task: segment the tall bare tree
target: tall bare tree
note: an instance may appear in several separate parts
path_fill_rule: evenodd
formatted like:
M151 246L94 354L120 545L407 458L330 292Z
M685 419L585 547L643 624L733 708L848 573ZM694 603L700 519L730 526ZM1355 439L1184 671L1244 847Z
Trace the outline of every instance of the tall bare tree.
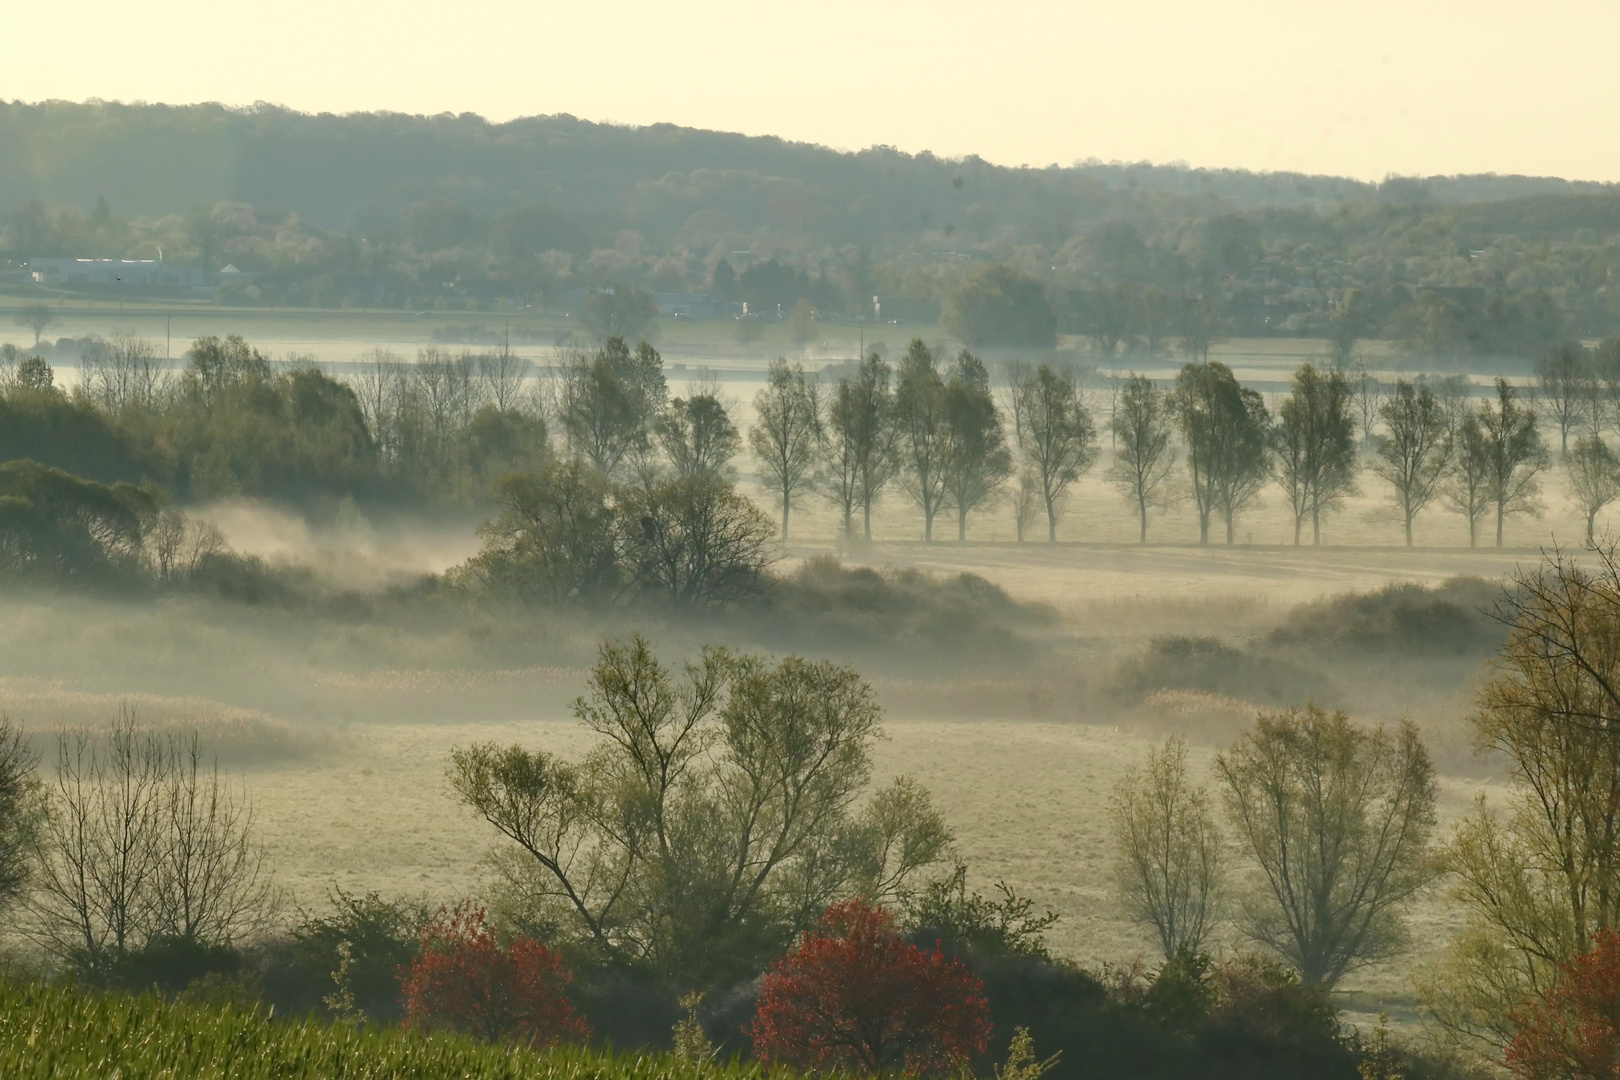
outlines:
M477 374L482 386L482 398L502 413L518 411L525 398L525 384L533 372L534 366L532 362L512 351L509 340L505 340L499 348L477 356Z
M1184 741L1171 738L1161 747L1151 748L1145 769L1131 769L1115 786L1111 808L1115 853L1115 879L1131 919L1156 932L1165 959L1174 959L1181 951L1200 952L1219 918L1219 894L1223 878L1221 834L1207 790L1191 781Z
M861 504L861 428L859 410L859 394L854 380L845 376L838 381L829 397L820 466L816 473L816 483L821 492L839 511L842 524L842 534L846 543L854 539L853 511Z
M1393 954L1404 942L1403 908L1434 873L1428 846L1435 819L1437 787L1429 756L1414 725L1404 721L1393 730L1357 728L1342 711L1329 713L1314 705L1281 713L1261 714L1254 727L1217 760L1217 770L1225 784L1227 805L1241 841L1262 872L1265 888L1245 906L1246 931L1296 968L1305 984L1332 986L1348 972Z
M1438 494L1449 469L1452 449L1447 422L1441 405L1427 384L1418 386L1401 379L1379 410L1388 433L1380 442L1372 470L1391 485L1395 506L1403 519L1406 547L1413 544L1413 520Z
M94 402L106 411L116 413L131 407L144 410L155 409L164 399L172 381L163 360L157 356L155 344L129 334L115 334L105 340L93 342L83 350L80 362L81 385Z
M756 424L750 429L749 442L764 470L768 488L780 499L782 541L788 539L790 510L799 497L812 486L822 435L822 421L819 391L814 379L806 376L802 363L790 368L784 358L771 363L766 386L755 397Z
M1567 342L1559 347L1543 353L1536 360L1534 370L1536 395L1558 427L1560 435L1560 453L1567 451L1569 432L1596 401L1594 372L1589 354L1579 342Z
M33 348L38 349L43 332L57 322L56 316L48 304L42 302L26 303L18 309L14 320L16 325L32 330L34 334Z
M1165 501L1176 455L1172 442L1175 428L1174 412L1168 394L1160 389L1147 377L1133 373L1123 384L1116 413L1111 424L1116 447L1115 457L1109 472L1110 479L1132 503L1140 524L1139 542L1147 543L1148 509Z
M1027 472L1036 479L1047 519L1049 543L1056 541L1056 527L1069 487L1093 465L1097 454L1095 427L1071 372L1042 364L1013 388L1018 410L1019 447Z

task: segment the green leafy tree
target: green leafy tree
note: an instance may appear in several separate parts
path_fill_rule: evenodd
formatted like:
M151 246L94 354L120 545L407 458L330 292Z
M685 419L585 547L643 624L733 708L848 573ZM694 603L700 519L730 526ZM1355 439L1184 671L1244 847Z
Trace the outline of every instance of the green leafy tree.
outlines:
M941 317L942 325L970 347L1048 347L1054 344L1056 319L1041 283L1004 263L990 263L971 272L959 287L946 298Z
M1391 485L1394 502L1404 524L1406 546L1411 547L1413 519L1440 493L1451 463L1452 447L1449 428L1442 405L1427 384L1417 385L1403 379L1395 384L1393 393L1379 408L1388 433L1378 444L1373 471Z
M620 285L592 291L581 304L579 315L587 330L598 340L606 342L616 337L628 340L643 337L658 317L659 311L656 299L651 294L640 289Z
M605 479L614 480L626 462L647 448L652 424L665 405L667 390L660 354L643 340L632 353L623 337L611 336L596 354L575 354L564 365L558 407L571 448L590 462Z
M675 478L648 489L626 493L624 507L627 557L638 585L679 608L702 609L753 596L763 589L775 531L769 520L754 504L721 478L701 475Z
M1481 404L1477 416L1486 451L1486 478L1488 497L1495 514L1497 548L1502 546L1504 521L1508 515L1518 513L1539 514L1541 508L1537 498L1539 487L1536 477L1549 464L1534 410L1518 404L1516 392L1505 378L1497 377L1494 408L1490 401Z
M862 511L865 539L871 540L871 510L894 473L896 466L895 400L890 385L892 371L879 353L872 351L860 364L846 394L840 391L840 399L831 417L839 452L848 454L854 478L857 502Z
M1290 396L1281 404L1272 437L1277 476L1290 502L1294 520L1294 544L1299 547L1303 522L1308 515L1313 527L1313 545L1321 542L1320 522L1322 510L1337 507L1345 496L1354 491L1357 466L1354 426L1349 412L1350 396L1347 380L1338 372L1323 373L1307 362L1294 373Z
M1184 365L1177 379L1174 394L1175 409L1181 426L1200 529L1200 543L1208 544L1210 518L1218 513L1224 518L1227 544L1235 542L1235 517L1256 497L1268 478L1267 439L1269 424L1263 400L1256 391L1242 387L1225 365L1217 361Z
M1468 523L1470 548L1476 546L1478 527L1491 506L1491 479L1493 448L1477 413L1468 412L1457 426L1450 474L1443 488L1443 494L1450 508L1465 517Z
M1115 879L1130 918L1155 933L1167 962L1182 954L1199 954L1218 921L1223 874L1221 834L1207 790L1190 779L1185 742L1174 739L1150 750L1145 769L1132 769L1115 785L1111 807L1115 854Z
M1111 480L1131 502L1140 523L1139 541L1146 544L1149 508L1163 504L1169 494L1168 484L1176 459L1173 443L1175 420L1171 400L1148 377L1133 373L1121 387L1118 405L1111 426L1115 438L1116 452L1109 474Z
M916 872L938 859L950 835L925 798L885 799L879 792L861 813L855 808L871 777L871 747L880 734L880 712L869 686L851 669L789 656L778 661L705 648L678 679L639 636L625 645L605 644L575 714L601 741L580 765L518 746L479 745L454 751L448 776L460 801L512 842L497 858L502 893L518 924L551 927L552 940L695 987L723 985L756 972L838 897L902 895Z
M619 597L628 584L622 564L625 542L618 515L609 501L607 485L593 468L581 461L554 461L537 473L509 474L496 485L494 496L500 514L478 528L485 547L468 563L468 572L492 591L546 603L605 602Z
M932 352L920 339L913 339L898 367L894 407L895 441L901 487L919 506L924 516L924 541L931 541L934 519L945 504L949 493L946 486L951 433L948 422L946 385L939 372Z
M1094 463L1097 451L1095 429L1072 373L1056 370L1044 363L1031 374L1017 374L1013 390L1018 416L1019 448L1027 470L1036 480L1047 519L1049 543L1056 541L1056 526L1068 488Z
M945 386L944 417L947 445L943 460L943 481L947 499L957 512L959 541L965 540L967 515L990 499L1013 471L1013 463L985 365L978 358L964 348L959 355Z
M1392 732L1381 726L1368 731L1353 725L1343 712L1330 713L1314 706L1259 716L1254 727L1216 761L1231 817L1243 846L1261 869L1265 888L1245 910L1245 931L1296 968L1304 984L1334 986L1347 972L1390 955L1404 944L1403 906L1434 876L1428 845L1434 823L1437 787L1427 752L1414 725L1404 721Z
M712 393L696 393L686 399L674 398L655 423L654 428L665 454L678 477L708 476L729 479L735 474L731 462L741 448L741 436L732 422L723 403Z
M1605 507L1620 497L1620 461L1602 440L1590 435L1580 435L1573 450L1565 453L1564 464L1569 476L1572 491L1586 519L1585 540L1588 547L1595 546L1595 518Z

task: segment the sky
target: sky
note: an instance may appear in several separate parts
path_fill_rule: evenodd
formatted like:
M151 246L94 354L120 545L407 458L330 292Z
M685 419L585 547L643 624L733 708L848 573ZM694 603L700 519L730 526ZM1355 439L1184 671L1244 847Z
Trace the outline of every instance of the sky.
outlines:
M274 4L222 4L215 0L82 0L72 4L29 3L7 13L8 55L0 71L0 98L281 104L308 111L475 112L496 120L553 112L635 125L662 122L810 141L845 150L875 145L1039 166L1095 159L1322 173L1378 180L1389 174L1517 173L1620 181L1620 102L1607 53L1620 35L1620 4L1612 0L1361 0L1349 5L1264 0L1067 0L895 0L727 3L716 0L460 0L279 0Z

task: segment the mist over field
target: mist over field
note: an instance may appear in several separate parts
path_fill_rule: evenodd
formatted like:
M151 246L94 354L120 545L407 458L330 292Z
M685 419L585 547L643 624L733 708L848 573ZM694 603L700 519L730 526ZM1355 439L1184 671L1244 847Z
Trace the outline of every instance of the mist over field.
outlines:
M387 1033L396 1025L535 1045L582 1041L707 1069L710 1050L794 1068L1038 1078L1004 1066L1022 1028L1054 1077L1459 1077L1530 1066L1582 964L1616 947L1620 870L1605 831L1620 793L1612 635L1620 588L1609 532L1620 496L1620 313L1609 284L1620 246L1613 186L1528 177L1338 178L1093 163L1038 171L875 149L859 153L678 128L187 107L0 103L0 684L0 902L16 977L241 1006ZM777 975L857 927L958 971L988 1029L927 1028L908 1048L817 1057L779 1032ZM463 946L538 964L510 1028L425 990Z

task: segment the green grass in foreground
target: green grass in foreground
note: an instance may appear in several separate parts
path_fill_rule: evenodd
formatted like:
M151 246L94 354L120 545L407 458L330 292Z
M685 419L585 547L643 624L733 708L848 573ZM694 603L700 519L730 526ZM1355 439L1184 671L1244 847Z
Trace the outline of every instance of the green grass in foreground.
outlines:
M153 995L106 994L0 980L0 1076L10 1080L311 1080L633 1080L759 1080L763 1071L753 1066L720 1066L705 1070L679 1062L669 1055L622 1056L576 1048L539 1052L482 1044L453 1035L424 1036L397 1029L363 1029L311 1020L284 1023L238 1007L173 1004Z

